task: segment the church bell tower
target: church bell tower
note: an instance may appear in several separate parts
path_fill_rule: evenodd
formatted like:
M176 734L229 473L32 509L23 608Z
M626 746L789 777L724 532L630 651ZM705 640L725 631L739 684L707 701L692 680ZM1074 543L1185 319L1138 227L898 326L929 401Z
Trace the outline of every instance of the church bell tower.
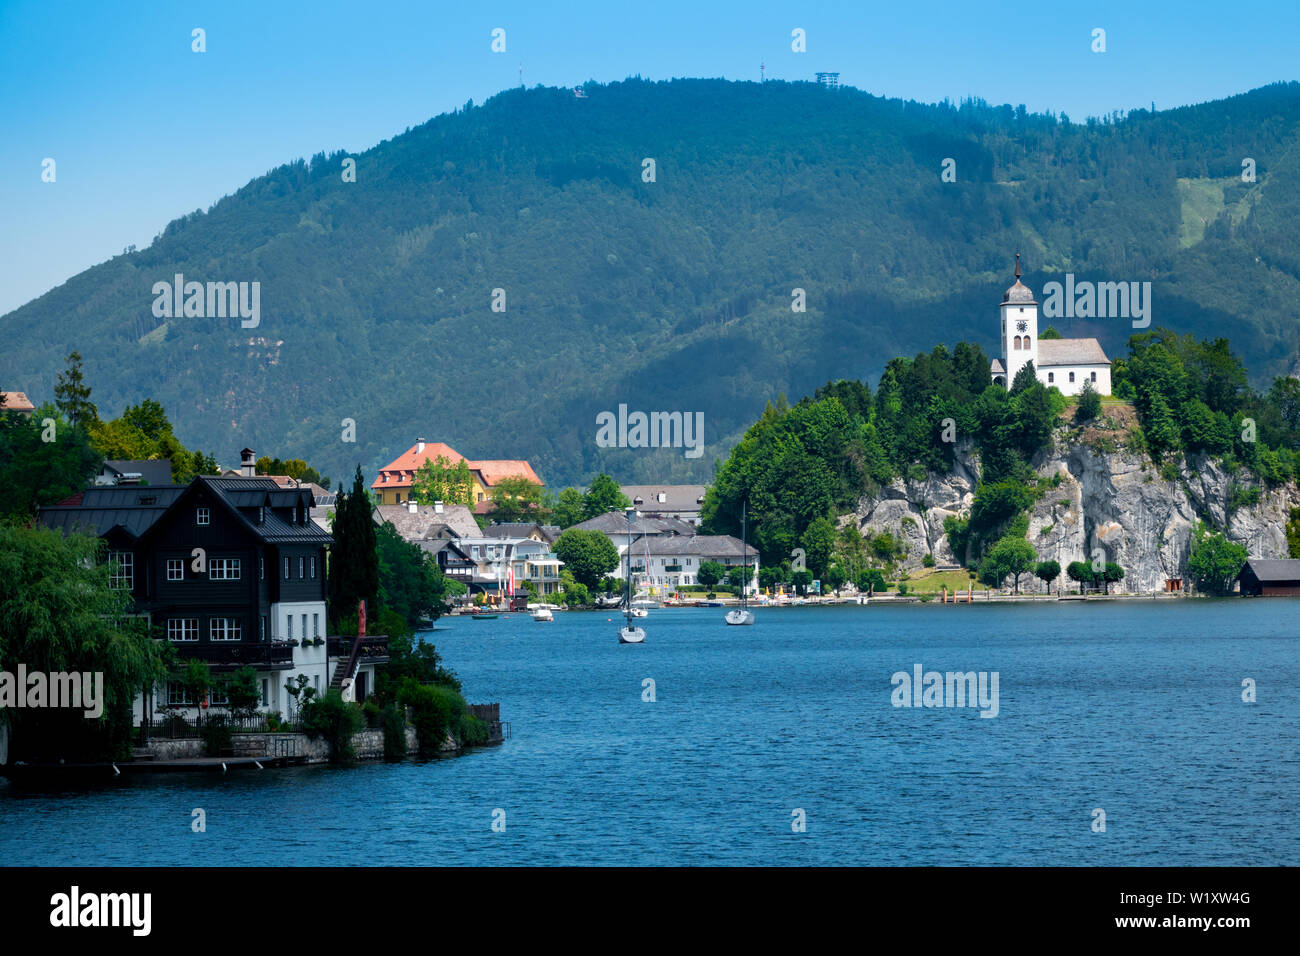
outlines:
M1004 294L1000 308L1002 355L1008 390L1013 383L1016 375L1027 362L1034 362L1036 375L1038 368L1038 319L1037 304L1030 289L1021 283L1020 253L1016 253L1016 281Z

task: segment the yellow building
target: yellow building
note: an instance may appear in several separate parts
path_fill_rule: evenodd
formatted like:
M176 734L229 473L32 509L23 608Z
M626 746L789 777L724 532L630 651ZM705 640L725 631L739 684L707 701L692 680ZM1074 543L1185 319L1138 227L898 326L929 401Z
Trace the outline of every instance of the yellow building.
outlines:
M412 447L380 470L371 487L379 497L381 504L400 504L410 500L416 472L427 461L433 461L441 456L452 465L465 461L469 470L471 483L471 506L476 513L485 513L491 509L491 489L503 479L511 477L522 477L538 485L544 485L526 460L468 460L444 443L429 443L420 438Z

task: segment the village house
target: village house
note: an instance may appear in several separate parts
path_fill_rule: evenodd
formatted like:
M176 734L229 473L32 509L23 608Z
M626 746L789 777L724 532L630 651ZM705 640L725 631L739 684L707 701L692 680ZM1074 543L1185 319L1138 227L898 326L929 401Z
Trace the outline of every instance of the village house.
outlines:
M158 459L156 460L105 460L93 482L97 486L130 485L172 485L172 472L170 459Z
M621 487L622 493L628 497L640 513L652 518L674 518L695 526L700 524L700 515L707 486L694 484L670 485L625 485Z
M26 394L20 391L0 391L0 396L3 400L0 404L0 410L14 412L29 416L34 412L35 407Z
M239 478L199 476L188 485L123 485L89 488L55 505L39 509L38 522L46 527L95 535L107 542L113 584L131 592L135 613L157 626L160 638L173 645L181 662L196 657L220 675L247 665L255 669L263 708L289 718L292 702L283 684L302 674L319 693L353 678L356 699L363 700L374 685L374 669L386 662L386 638L368 638L364 659L356 654L356 638L327 636L326 551L333 538L312 520L313 494L309 488L283 488L271 479L253 476L250 462L248 474ZM135 721L150 720L164 708L192 718L200 705L181 684L169 680L133 704ZM219 706L225 702L214 692L208 703Z
M539 486L545 485L526 460L469 460L446 444L418 439L414 445L380 470L370 488L379 496L381 504L400 504L410 500L416 473L425 462L443 458L453 467L464 460L470 475L469 502L476 514L486 514L494 508L491 498L492 489L505 478L522 477Z
M654 518L639 514L631 522L631 570L635 586L641 588L663 588L669 591L682 586L697 584L700 565L707 561L718 563L728 570L747 564L750 570L749 588L757 589L759 559L757 550L736 537L728 535L701 535L695 526L677 518ZM626 567L629 525L625 512L611 511L575 525L577 529L599 531L607 535L620 553L620 568Z

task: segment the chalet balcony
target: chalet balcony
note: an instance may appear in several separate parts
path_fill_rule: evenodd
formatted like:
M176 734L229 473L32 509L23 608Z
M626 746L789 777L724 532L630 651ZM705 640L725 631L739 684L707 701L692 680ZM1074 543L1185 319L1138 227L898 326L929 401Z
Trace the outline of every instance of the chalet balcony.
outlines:
M243 666L250 666L260 669L278 670L291 668L293 664L293 645L286 641L269 642L193 643L172 643L181 662L193 659L205 660L213 670L236 669Z
M358 656L358 664L383 664L389 661L388 635L367 635L361 639L361 644ZM328 656L332 659L350 659L356 636L328 636L327 641Z

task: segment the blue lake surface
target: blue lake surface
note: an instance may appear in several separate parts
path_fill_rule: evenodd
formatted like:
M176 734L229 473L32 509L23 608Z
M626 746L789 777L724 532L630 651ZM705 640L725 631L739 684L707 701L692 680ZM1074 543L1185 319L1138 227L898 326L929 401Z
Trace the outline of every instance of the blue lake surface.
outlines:
M1300 726L1300 600L1213 601L889 606L759 609L753 628L726 627L721 609L651 610L642 647L617 644L618 618L604 613L558 613L549 625L518 614L492 621L446 618L430 638L463 681L470 701L498 701L514 732L508 742L449 760L209 774L172 774L78 792L28 793L0 779L0 865L114 865L767 864L778 865L1300 865L1298 730ZM895 708L891 675L920 663L925 670L998 672L999 714L988 720L974 708ZM207 832L191 832L191 810L206 810ZM1242 702L1244 678L1257 681L1257 703ZM1092 832L1095 808L1106 811L1106 832ZM796 808L806 814L806 832L791 831ZM655 702L642 701L644 679L654 680ZM496 809L505 811L505 833L491 829Z

